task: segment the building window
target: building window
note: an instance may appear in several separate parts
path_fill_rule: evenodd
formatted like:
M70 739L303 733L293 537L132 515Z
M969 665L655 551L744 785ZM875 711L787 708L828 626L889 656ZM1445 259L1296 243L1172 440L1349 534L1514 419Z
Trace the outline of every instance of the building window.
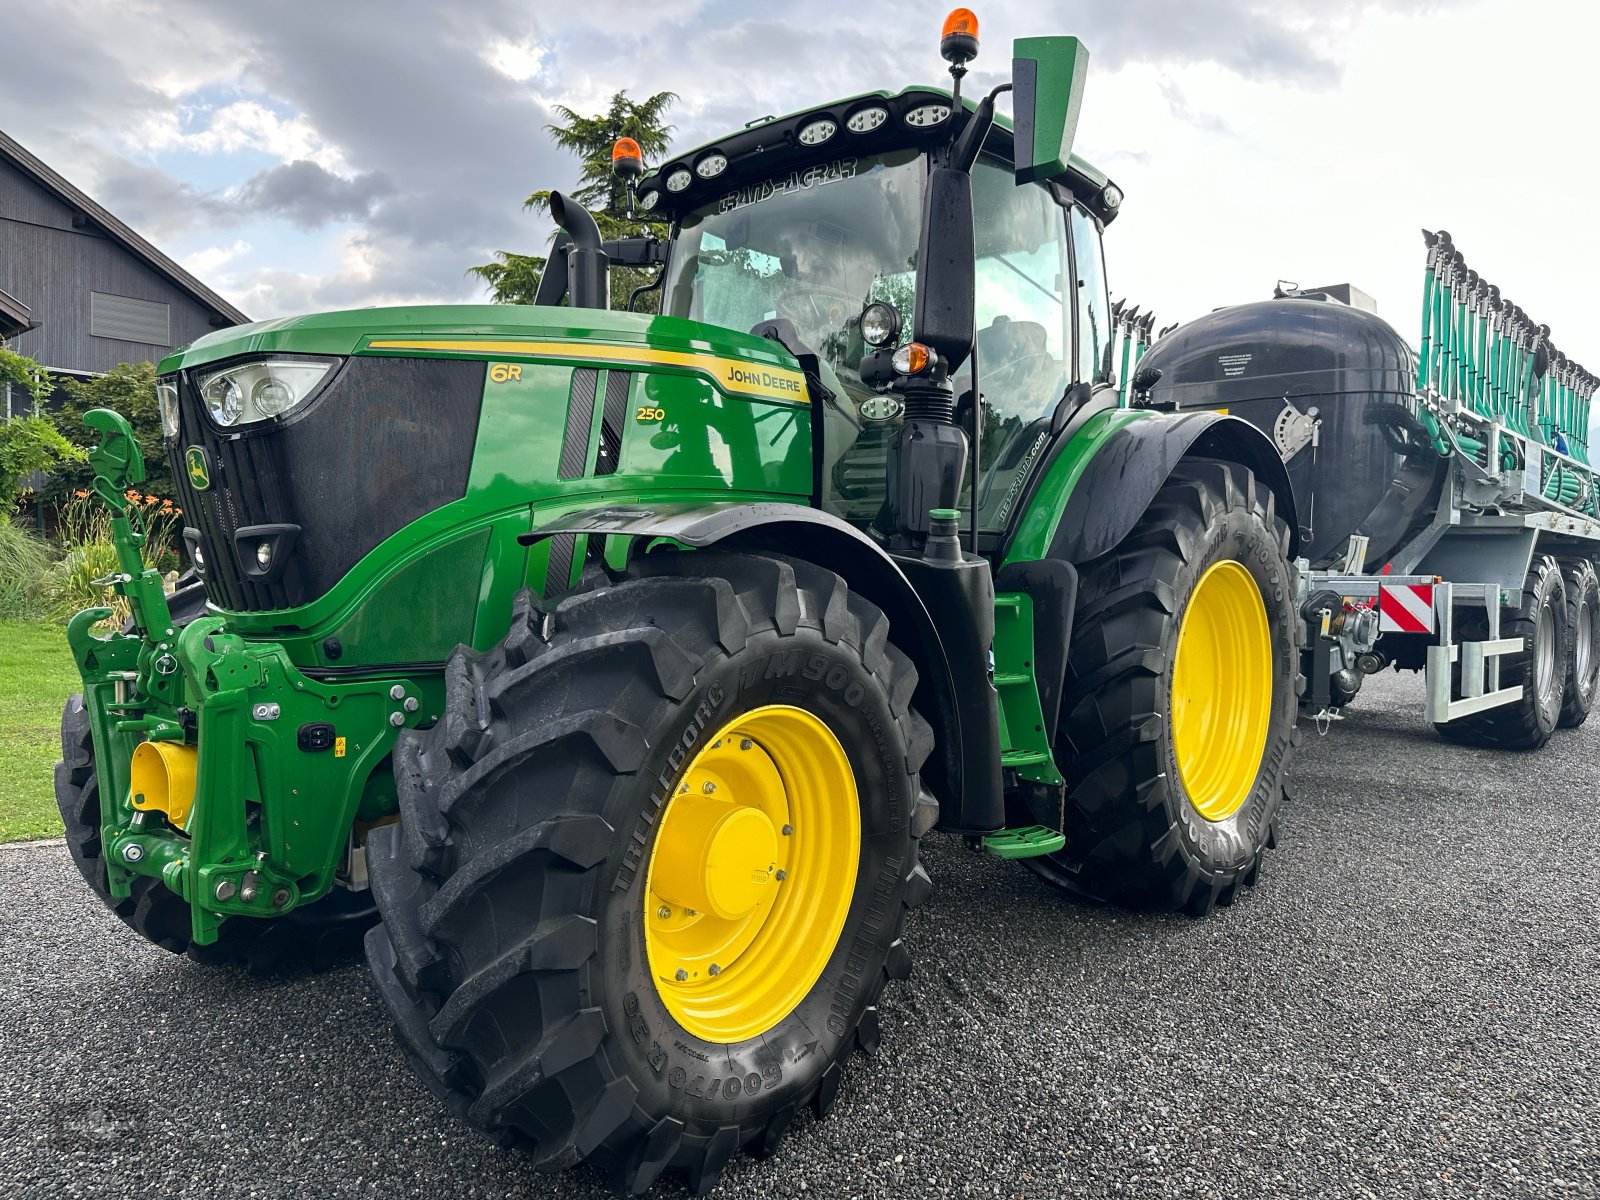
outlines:
M171 345L170 308L168 304L105 293L90 291L90 332L93 336L166 347Z

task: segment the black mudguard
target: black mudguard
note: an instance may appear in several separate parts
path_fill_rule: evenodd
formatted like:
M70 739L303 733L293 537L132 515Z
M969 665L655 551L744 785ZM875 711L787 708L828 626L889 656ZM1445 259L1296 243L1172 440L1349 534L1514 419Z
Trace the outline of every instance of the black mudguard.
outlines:
M787 553L839 572L851 588L876 604L888 617L895 641L914 660L919 676L913 704L933 728L935 747L924 769L924 780L940 802L940 828L974 834L989 833L1005 824L996 744L983 753L963 742L981 728L963 729L963 710L943 638L917 591L887 553L856 528L826 512L791 503L664 503L645 505L619 505L578 511L554 519L519 538L525 546L558 534L612 535L644 540L667 538L697 549L717 545L723 548Z
M1070 496L1050 548L1049 557L1079 565L1111 550L1128 534L1181 460L1197 458L1216 459L1240 464L1251 470L1259 483L1273 490L1277 515L1290 529L1290 559L1298 553L1299 531L1292 488L1285 466L1270 438L1244 420L1213 411L1196 411L1134 422L1111 437L1088 464Z

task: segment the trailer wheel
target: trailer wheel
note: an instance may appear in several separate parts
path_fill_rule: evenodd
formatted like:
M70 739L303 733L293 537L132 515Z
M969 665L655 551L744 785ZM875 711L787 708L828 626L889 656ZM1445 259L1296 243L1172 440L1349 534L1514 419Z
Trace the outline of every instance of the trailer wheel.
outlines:
M637 1194L668 1170L683 1170L693 1191L709 1191L737 1149L772 1150L799 1109L829 1110L851 1050L877 1048L879 992L910 969L900 929L930 888L916 851L938 808L918 783L932 731L909 707L917 673L890 641L887 618L832 572L795 560L700 551L648 556L622 582L573 594L545 614L522 592L505 642L486 656L460 647L446 666L446 713L432 730L406 736L394 752L403 822L374 836L369 864L384 923L368 935L368 959L410 1064L445 1105L490 1137L552 1168L588 1160Z
M191 916L188 904L158 880L141 876L134 879L130 897L112 897L101 851L101 809L91 728L81 694L68 698L61 722L62 760L55 765L54 787L69 853L90 890L129 928L146 940L166 950L209 965L239 965L258 975L282 968L323 968L351 958L377 914L368 894L335 889L320 900L276 919L233 917L222 923L217 942L204 947L191 943Z
M1203 914L1255 881L1264 853L1271 846L1294 734L1301 630L1286 525L1276 517L1272 494L1242 468L1216 461L1181 462L1132 532L1112 551L1080 568L1080 591L1057 743L1067 771L1068 847L1059 855L1023 860L1046 878L1080 894L1140 907Z
M1567 596L1569 639L1568 667L1559 725L1565 728L1574 728L1583 724L1592 710L1600 684L1600 580L1592 563L1587 558L1563 562L1564 583Z
M1523 694L1518 701L1434 726L1441 735L1452 742L1506 749L1536 749L1545 745L1560 722L1568 675L1570 630L1569 625L1569 602L1560 564L1550 555L1537 555L1529 568L1519 604L1515 612L1502 613L1501 637L1523 638L1525 650L1502 657L1501 686L1523 685ZM1487 617L1479 609L1462 613L1456 622L1458 638L1465 640L1485 639L1488 635ZM1454 672L1453 686L1459 687L1459 665Z

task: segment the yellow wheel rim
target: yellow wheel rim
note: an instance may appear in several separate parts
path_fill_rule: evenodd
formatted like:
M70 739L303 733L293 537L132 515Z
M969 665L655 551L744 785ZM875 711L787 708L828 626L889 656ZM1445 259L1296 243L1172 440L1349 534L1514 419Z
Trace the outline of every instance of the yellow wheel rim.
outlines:
M769 705L738 715L715 732L688 765L677 791L664 808L647 869L644 921L646 956L663 1004L686 1031L708 1042L732 1043L761 1035L791 1013L820 977L835 948L849 910L857 874L861 835L857 787L847 756L834 733L816 715L789 705Z
M1203 573L1182 616L1172 674L1171 732L1180 778L1189 802L1205 819L1221 822L1236 813L1248 797L1256 778L1266 744L1272 700L1273 671L1270 635L1264 601L1252 576L1239 562L1228 560L1213 564Z

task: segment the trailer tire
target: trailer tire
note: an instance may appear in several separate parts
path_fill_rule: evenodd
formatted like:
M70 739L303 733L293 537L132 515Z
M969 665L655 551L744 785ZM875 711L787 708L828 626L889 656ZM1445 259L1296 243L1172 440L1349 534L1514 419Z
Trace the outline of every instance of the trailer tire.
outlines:
M1563 561L1563 572L1568 612L1568 666L1559 726L1565 728L1576 728L1585 722L1593 708L1600 685L1600 578L1588 558Z
M666 1170L683 1171L693 1192L708 1192L739 1148L771 1153L798 1110L831 1108L850 1051L878 1047L877 1001L885 983L910 972L901 934L907 911L929 893L917 845L938 814L917 773L932 746L931 728L909 707L917 672L890 641L885 615L830 570L786 558L699 551L648 555L623 580L570 594L545 613L528 590L518 597L508 638L487 655L459 647L447 664L445 714L432 730L405 735L394 751L403 822L375 834L369 864L384 923L367 936L368 960L408 1061L446 1107L504 1147L525 1150L546 1170L586 1161L610 1173L619 1188L642 1193ZM755 847L771 836L750 813L754 795L775 829L780 795L784 821L765 869L729 857L757 900L719 909L712 833L685 853L682 821L748 820ZM777 766L775 792L737 773L766 759ZM742 946L720 939L742 911L750 914L751 940ZM835 773L825 789L801 769L809 755ZM706 887L707 902L685 902L683 888Z
M1523 638L1524 650L1501 658L1501 687L1523 685L1523 694L1517 701L1448 722L1434 723L1439 734L1452 743L1529 751L1544 746L1560 723L1568 671L1569 603L1561 566L1553 556L1543 554L1533 557L1515 614L1501 613L1501 636ZM1479 640L1488 638L1487 616L1479 609L1460 612L1455 623L1459 640ZM1453 694L1459 690L1460 665L1452 673Z
M1077 894L1142 908L1203 915L1256 881L1265 851L1275 844L1275 822L1294 739L1302 629L1287 527L1276 515L1273 494L1241 466L1199 459L1180 463L1132 531L1113 550L1080 567L1080 590L1057 741L1058 760L1065 764L1068 846L1056 855L1023 860L1036 872ZM1211 730L1223 757L1196 756L1196 730ZM1213 690L1193 687L1197 659L1205 659ZM1196 628L1196 649L1180 655L1180 632ZM1238 656L1230 655L1227 628L1236 628ZM1226 696L1230 702L1211 708L1206 699ZM1223 629L1207 642L1206 628Z

